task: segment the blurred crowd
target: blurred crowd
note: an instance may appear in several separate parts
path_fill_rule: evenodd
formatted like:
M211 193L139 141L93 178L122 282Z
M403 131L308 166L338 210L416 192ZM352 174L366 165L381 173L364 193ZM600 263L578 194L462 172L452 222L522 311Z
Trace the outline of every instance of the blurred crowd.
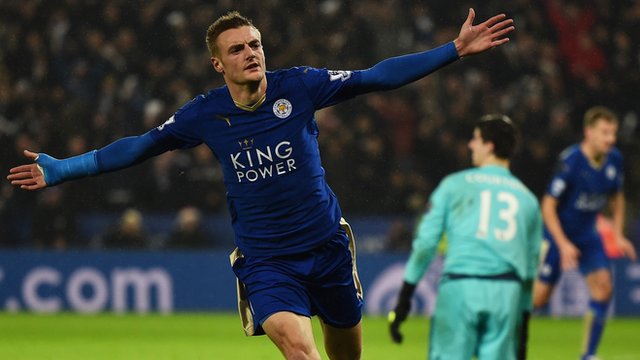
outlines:
M370 94L317 113L321 150L329 184L339 197L345 216L376 214L416 216L423 211L430 192L444 175L469 166L468 141L474 121L482 114L496 112L508 113L522 128L522 145L513 165L514 172L539 196L543 193L560 150L581 138L582 115L588 107L598 104L610 107L621 117L619 145L625 157L629 219L639 217L640 151L638 120L640 105L633 94L640 86L640 0L451 1L355 0L170 1L86 0L47 1L43 0L0 1L0 173L26 161L21 150L43 151L60 158L86 152L124 136L137 135L163 123L180 106L198 94L223 84L222 77L212 70L204 40L207 27L219 16L234 8L250 18L261 31L269 70L304 65L341 70L365 69L388 57L428 49L454 39L471 6L477 10L476 23L502 11L514 18L517 29L509 44L476 57L462 60L415 83L395 91ZM86 246L76 230L78 219L88 213L122 213L122 224L140 222L141 214L176 213L176 229L181 209L190 209L192 217L225 212L226 203L220 168L208 148L201 146L192 150L167 153L130 169L67 183L35 193L14 189L6 181L0 184L0 247L68 248ZM102 246L145 247L145 240L123 241L113 230L99 241ZM214 240L178 245L167 237L161 246L174 247L214 246ZM410 231L394 228L389 231L410 239Z

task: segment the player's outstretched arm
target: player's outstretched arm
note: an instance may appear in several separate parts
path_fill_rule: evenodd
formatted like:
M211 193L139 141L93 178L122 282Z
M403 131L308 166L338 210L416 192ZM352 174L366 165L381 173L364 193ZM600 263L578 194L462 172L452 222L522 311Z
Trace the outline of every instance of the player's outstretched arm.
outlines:
M149 132L143 135L122 138L98 150L94 150L77 156L63 159L57 159L44 153L37 154L28 150L24 151L25 156L35 163L18 166L11 169L7 178L12 184L26 190L37 190L49 186L54 186L66 181L95 175L125 168L143 161L148 158L162 153L171 149L170 144L158 144L152 138Z
M505 36L514 30L513 19L507 19L505 14L497 15L478 25L472 25L476 13L470 8L469 16L462 27L458 36L455 40L430 50L385 59L368 69L360 71L360 83L358 88L353 90L358 94L374 91L394 89L420 79L441 68L457 60L461 57L480 53L505 43L510 40Z
M37 190L44 187L56 185L68 180L94 175L100 172L96 158L97 151L95 150L76 156L60 160L43 153L38 154L25 150L24 155L32 160L36 163L21 166L10 169L10 174L8 178L13 185L17 185L26 190Z
M508 19L505 14L500 14L492 17L484 22L477 25L472 25L475 18L475 11L470 7L468 16L461 28L459 35L454 41L455 46L459 56L462 57L481 53L492 48L499 46L509 41L509 38L504 36L512 32L515 28L512 19Z

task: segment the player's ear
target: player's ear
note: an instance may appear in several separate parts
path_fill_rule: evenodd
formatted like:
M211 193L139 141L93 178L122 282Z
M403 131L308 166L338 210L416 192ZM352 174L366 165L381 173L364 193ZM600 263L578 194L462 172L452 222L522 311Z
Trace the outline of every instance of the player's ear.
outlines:
M216 72L224 74L224 66L223 68L221 61L217 58L212 56L210 60L213 67Z
M493 154L495 154L495 143L492 141L487 141L486 143L489 147L490 148L490 152Z

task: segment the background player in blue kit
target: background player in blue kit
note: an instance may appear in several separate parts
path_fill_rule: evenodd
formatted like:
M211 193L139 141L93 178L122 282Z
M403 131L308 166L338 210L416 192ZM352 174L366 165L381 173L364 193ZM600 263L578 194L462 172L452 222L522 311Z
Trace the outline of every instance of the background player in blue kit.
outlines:
M401 342L400 324L406 319L411 307L411 299L416 286L426 271L437 250L437 246L443 235L447 236L448 246L434 314L432 319L429 347L429 360L469 360L475 356L479 359L509 360L524 357L526 348L520 348L520 333L526 334L527 319L531 306L531 291L537 268L540 243L542 238L542 220L537 199L529 189L509 171L509 159L515 150L516 140L515 128L508 117L501 115L487 115L477 123L469 143L475 168L454 173L444 178L431 195L428 210L420 222L413 242L411 254L405 270L404 281L395 310L390 313L390 331L394 342Z
M536 308L544 306L548 302L554 287L561 275L561 271L578 267L584 276L589 289L590 301L585 323L586 330L582 359L595 359L595 355L603 330L608 306L613 292L608 260L600 236L596 230L596 215L610 204L615 236L619 247L626 256L635 261L636 253L633 246L623 233L624 223L625 201L623 193L623 161L621 153L615 146L618 128L617 116L610 109L599 106L588 110L584 117L584 138L582 142L571 146L562 152L557 169L542 201L542 209L545 226L544 259L539 271L539 276L534 287L534 304Z
M318 130L314 117L315 111L367 92L392 89L419 79L461 57L479 53L508 42L513 22L502 13L474 27L475 12L471 8L456 40L429 51L387 59L367 70L355 71L334 71L305 67L267 72L260 32L249 20L235 12L222 16L209 27L206 38L214 70L222 75L226 85L199 96L183 106L162 125L142 135L122 138L100 149L70 158L59 160L43 153L24 152L35 163L12 168L8 177L11 183L27 190L34 190L59 184L67 180L95 175L128 167L169 150L191 148L204 143L212 150L222 167L237 248L231 256L234 271L239 281L239 309L248 335L266 333L287 359L320 359L313 337L310 317L317 314L321 320L327 353L331 359L358 359L361 353L361 297L355 264L353 237L342 215L337 199L325 181L317 143Z

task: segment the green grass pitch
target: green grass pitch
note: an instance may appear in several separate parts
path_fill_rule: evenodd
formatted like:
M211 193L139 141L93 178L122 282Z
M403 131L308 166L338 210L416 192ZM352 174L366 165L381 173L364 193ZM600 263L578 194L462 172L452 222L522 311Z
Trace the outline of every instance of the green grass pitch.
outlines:
M22 360L27 359L110 359L177 359L252 359L282 359L279 353L266 337L245 337L242 333L237 315L228 313L217 313L157 315L115 315L111 314L91 315L60 314L45 315L0 313L0 359ZM410 318L403 326L405 341L401 346L391 343L387 331L385 319L378 317L365 317L363 321L364 360L389 359L426 359L428 320L424 318ZM529 356L530 360L577 359L582 335L582 324L580 319L554 319L537 317L532 319ZM616 318L608 322L599 354L604 360L629 360L640 359L640 319L628 319ZM318 322L314 319L316 338L321 344Z

